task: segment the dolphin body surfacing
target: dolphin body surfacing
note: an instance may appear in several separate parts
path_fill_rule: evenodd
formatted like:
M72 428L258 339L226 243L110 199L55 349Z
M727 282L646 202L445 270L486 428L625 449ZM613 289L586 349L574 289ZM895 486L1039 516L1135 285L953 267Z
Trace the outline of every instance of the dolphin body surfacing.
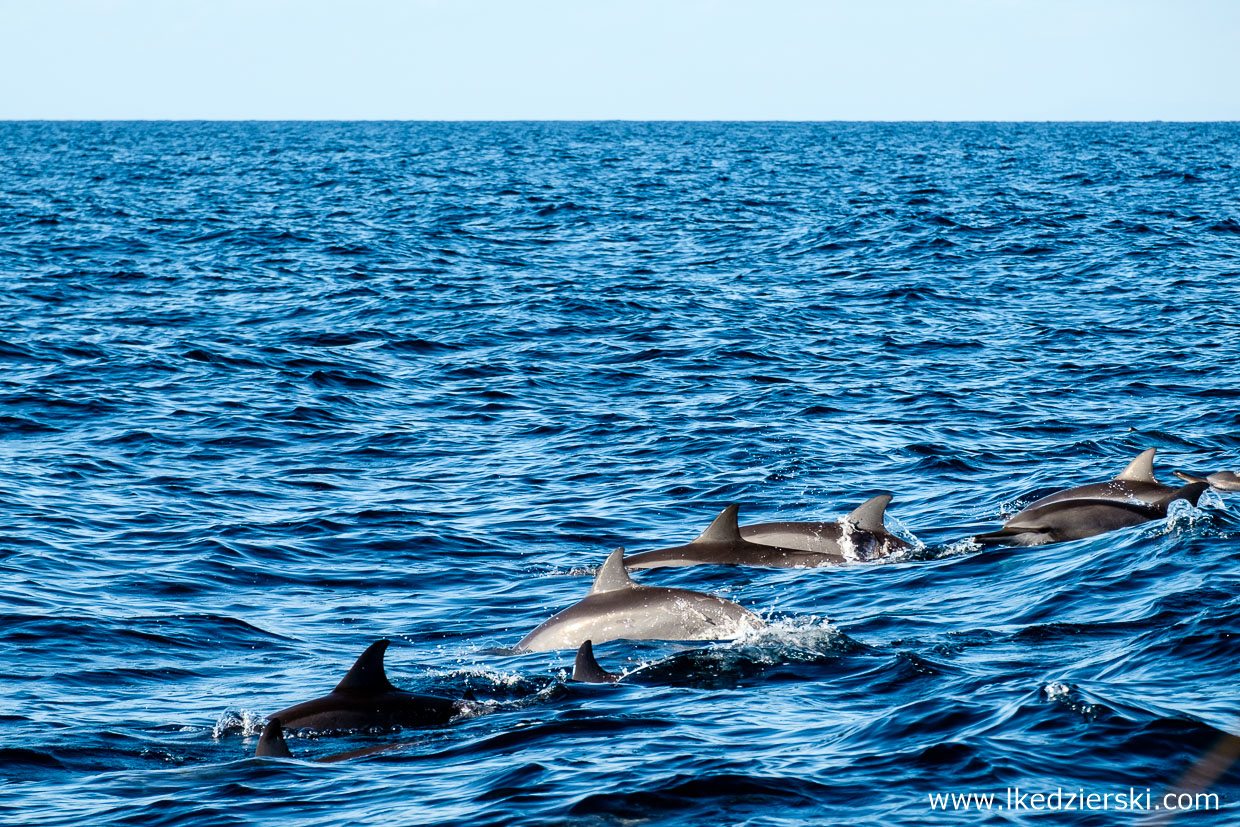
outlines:
M1204 477L1195 476L1184 472L1176 471L1174 475L1187 482L1206 482L1216 490L1230 492L1240 491L1240 475L1233 471L1223 471L1209 474Z
M1113 479L1105 482L1087 484L1055 492L1032 503L1028 508L1033 508L1067 500L1098 499L1154 505L1165 500L1166 496L1177 490L1174 486L1163 485L1156 480L1153 470L1153 459L1156 449L1151 448L1142 452L1135 458Z
M617 683L621 678L620 674L608 671L601 666L596 659L593 652L592 641L586 640L580 646L576 655L572 673L572 680L587 683Z
M292 706L269 716L269 720L279 720L283 726L295 729L309 728L321 731L430 726L446 723L463 710L456 701L438 697L416 694L397 689L386 678L383 659L390 640L382 639L368 647L337 686L328 695Z
M255 757L266 758L294 758L284 737L282 723L279 718L272 718L267 721L256 748ZM317 763L332 763L357 757L392 751L401 748L402 744L387 744L372 746L312 759Z
M822 555L826 558L819 565L856 560L873 560L888 556L910 548L909 543L887 531L884 524L885 510L893 497L889 494L881 494L867 500L839 521L805 522L777 522L740 526L741 537L749 542Z
M839 522L779 522L738 526L738 505L729 505L698 538L685 545L635 554L626 561L629 569L698 565L736 565L793 568L810 568L888 556L908 547L908 543L886 531L883 523L885 510L892 497L885 493L869 499Z
M975 536L973 540L984 545L1007 545L1030 546L1085 538L1166 517L1171 502L1183 499L1195 506L1202 492L1209 487L1207 483L1193 483L1174 490L1153 502L1143 502L1096 498L1041 500L1016 514L998 531Z
M589 593L584 599L549 618L523 638L515 647L515 651L545 651L557 649L576 649L588 640L601 643L617 639L650 640L710 640L735 639L747 631L761 629L766 625L756 615L737 604L719 597L689 590L638 585L629 576L625 568L623 548L617 548L599 569Z
M255 753L255 757L292 757L291 752L283 735L282 721L276 716L268 719L258 742Z

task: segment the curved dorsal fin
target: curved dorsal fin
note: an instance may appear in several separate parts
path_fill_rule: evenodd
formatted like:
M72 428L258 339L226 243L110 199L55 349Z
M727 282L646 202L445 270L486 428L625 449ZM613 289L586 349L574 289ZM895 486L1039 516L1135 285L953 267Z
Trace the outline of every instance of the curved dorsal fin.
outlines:
M843 519L856 528L872 534L877 534L885 531L884 522L885 509L893 497L889 494L880 494L868 500L859 506Z
M255 753L255 757L292 757L283 735L281 721L277 718L272 718L267 722L258 742Z
M1129 464L1114 480L1119 481L1142 482L1153 483L1157 482L1154 476L1152 463L1156 448L1151 448L1142 452L1133 460Z
M618 680L619 676L604 669L599 665L593 653L592 641L586 639L579 648L575 660L572 675L572 680L589 683L612 683Z
M706 529L690 544L705 543L730 543L739 542L741 538L738 522L739 504L731 504L724 509Z
M593 594L613 591L628 588L633 588L637 586L627 573L624 563L624 549L621 547L612 552L596 574L594 582L589 593Z
M357 660L346 675L333 691L338 692L382 692L395 690L394 686L387 680L383 661L385 651L391 641L382 639L372 644Z

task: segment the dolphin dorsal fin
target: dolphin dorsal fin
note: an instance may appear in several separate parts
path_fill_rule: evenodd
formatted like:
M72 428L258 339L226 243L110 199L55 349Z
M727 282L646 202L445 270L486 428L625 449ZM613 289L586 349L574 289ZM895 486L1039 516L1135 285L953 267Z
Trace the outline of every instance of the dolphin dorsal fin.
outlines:
M739 504L731 504L724 509L706 529L690 544L705 543L732 543L739 542L741 538L738 522Z
M609 672L599 665L593 653L592 640L585 640L579 648L575 660L572 675L572 680L587 683L611 683L617 681L619 676Z
M282 724L279 718L272 718L267 722L258 742L255 753L255 757L292 757L283 735Z
M889 494L880 494L868 500L859 506L843 519L856 528L872 534L877 534L885 531L884 522L885 509L893 497Z
M589 593L594 594L607 592L636 587L635 583L627 573L624 563L624 549L621 547L612 552L596 574L594 582Z
M1156 483L1152 463L1156 448L1152 448L1144 451L1133 460L1129 464L1114 480L1118 481Z
M372 644L357 660L346 675L333 691L338 692L379 692L392 691L396 688L387 679L384 666L384 653L390 642L386 639L381 639Z

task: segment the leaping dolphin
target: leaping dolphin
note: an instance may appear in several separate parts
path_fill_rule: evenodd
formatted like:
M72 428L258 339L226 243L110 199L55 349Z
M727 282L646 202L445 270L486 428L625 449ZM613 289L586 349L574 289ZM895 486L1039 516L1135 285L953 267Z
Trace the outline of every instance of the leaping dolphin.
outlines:
M1080 539L1166 517L1171 502L1183 499L1195 506L1202 492L1209 487L1207 483L1193 483L1174 490L1153 502L1142 502L1095 498L1080 498L1037 502L1015 515L998 531L975 536L973 540L984 545L1010 545L1029 546Z
M625 564L631 569L697 565L738 565L795 568L805 568L839 564L858 559L867 560L887 556L908 547L908 543L886 531L883 523L885 509L892 495L882 494L868 500L839 522L778 522L738 526L738 504L728 505L700 536L686 545L635 554Z
M383 660L389 640L381 639L369 646L335 688L328 695L292 706L269 716L269 720L279 720L283 725L294 729L307 728L318 730L352 730L379 727L386 729L444 724L464 710L459 703L445 698L411 693L395 688L386 677Z
M546 651L556 649L577 649L586 639L601 643L617 639L658 640L710 640L735 639L747 631L764 628L763 621L740 605L716 596L682 589L637 585L625 571L624 548L617 548L599 569L589 593L584 599L549 618L523 638L515 647L515 651Z
M1209 474L1204 477L1195 476L1184 472L1176 471L1174 475L1187 482L1206 482L1213 488L1220 491L1232 492L1240 491L1240 475L1233 471L1223 471Z

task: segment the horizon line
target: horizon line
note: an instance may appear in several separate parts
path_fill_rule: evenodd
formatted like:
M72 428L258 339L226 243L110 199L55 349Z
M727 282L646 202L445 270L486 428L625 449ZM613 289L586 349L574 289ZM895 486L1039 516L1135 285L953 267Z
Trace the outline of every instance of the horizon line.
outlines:
M258 118L166 117L114 117L92 118L64 117L0 118L0 123L460 123L508 123L626 123L777 124L1018 124L1240 124L1240 119L1188 119L1166 118L1138 119L948 119L854 118L806 119L786 118L505 118L398 118L364 117L358 118L336 117L309 118L289 117Z

